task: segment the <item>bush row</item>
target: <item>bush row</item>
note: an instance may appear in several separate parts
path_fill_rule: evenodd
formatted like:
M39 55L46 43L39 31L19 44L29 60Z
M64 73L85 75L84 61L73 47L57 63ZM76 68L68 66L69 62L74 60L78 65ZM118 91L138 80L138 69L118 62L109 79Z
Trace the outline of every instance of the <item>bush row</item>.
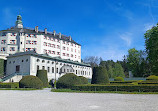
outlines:
M13 83L0 83L0 88L19 88L19 83L15 83L17 82Z
M158 85L122 85L118 86L114 85L100 85L96 86L92 85L78 85L76 86L75 86L71 89L73 90L88 91L120 91L135 92L158 92Z

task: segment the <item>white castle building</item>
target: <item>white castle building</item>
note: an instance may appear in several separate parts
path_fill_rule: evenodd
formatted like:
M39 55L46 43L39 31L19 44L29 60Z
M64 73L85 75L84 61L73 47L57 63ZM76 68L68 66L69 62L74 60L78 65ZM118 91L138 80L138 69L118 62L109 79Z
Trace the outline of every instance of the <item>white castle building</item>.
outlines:
M55 79L57 79L66 73L74 73L78 76L83 76L90 79L92 78L92 70L89 64L82 63L81 60L81 45L75 42L71 37L72 36L66 36L59 33L57 34L54 30L51 34L51 32L47 32L47 29L44 29L44 31L39 31L38 26L35 27L35 29L25 28L23 27L22 18L20 15L18 15L15 27L12 27L6 30L1 30L0 33L0 58L7 59L6 77L2 78L3 82L18 82L23 76L28 75L33 75L35 76L38 69L43 69L47 70L48 78L48 80Z

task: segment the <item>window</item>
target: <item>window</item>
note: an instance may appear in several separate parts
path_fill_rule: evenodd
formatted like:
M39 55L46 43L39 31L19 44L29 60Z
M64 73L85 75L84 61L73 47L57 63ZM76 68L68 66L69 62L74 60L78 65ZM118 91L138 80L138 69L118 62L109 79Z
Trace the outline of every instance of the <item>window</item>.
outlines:
M37 65L37 70L39 70L39 65Z
M51 63L54 64L54 62Z
M47 63L50 63L48 60Z
M69 51L69 48L67 46L67 51Z
M65 50L66 49L63 45L63 50Z
M31 42L32 41L28 40L27 39L26 44L31 44Z
M28 59L26 59L26 62L28 62Z
M51 47L55 48L55 44L51 44Z
M55 51L52 51L52 54L55 54Z
M12 62L15 63L15 61Z
M45 66L42 66L42 70L45 70Z
M16 73L19 73L20 71L20 65L17 65L16 68Z
M32 41L32 44L35 45L37 44L37 41Z
M1 51L5 51L5 47L1 47Z
M6 42L6 40L2 40L1 43L1 44L5 44Z
M10 44L15 44L15 40L10 40Z
M46 60L42 60L42 63L46 62L44 61Z
M57 52L57 55L60 55L60 52Z
M50 68L48 66L47 71L50 72Z
M51 54L51 50L48 50L48 54Z
M52 67L52 73L54 73L54 67Z
M61 46L57 45L57 48L60 49L60 47Z
M9 64L11 64L11 61L9 61Z
M51 47L51 43L48 43L48 47Z
M69 69L67 69L67 72L69 72Z
M15 47L10 47L10 51L15 51Z
M22 45L22 42L21 43Z
M77 71L76 69L76 73L77 75Z
M24 60L21 61L24 62Z
M38 59L35 61L39 62L41 60Z

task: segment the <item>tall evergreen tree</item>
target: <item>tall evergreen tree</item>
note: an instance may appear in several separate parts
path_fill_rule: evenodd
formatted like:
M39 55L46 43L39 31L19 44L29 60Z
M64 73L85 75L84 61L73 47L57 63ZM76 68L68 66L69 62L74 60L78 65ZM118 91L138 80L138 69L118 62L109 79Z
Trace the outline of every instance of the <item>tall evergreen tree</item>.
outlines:
M124 79L125 75L123 69L121 65L122 64L116 63L115 64L115 65L113 69L113 78L118 77L123 77Z
M153 29L151 29L147 31L146 30L145 37L145 41L146 51L148 55L148 60L151 67L151 70L152 74L157 75L158 75L158 24L155 26L151 28Z

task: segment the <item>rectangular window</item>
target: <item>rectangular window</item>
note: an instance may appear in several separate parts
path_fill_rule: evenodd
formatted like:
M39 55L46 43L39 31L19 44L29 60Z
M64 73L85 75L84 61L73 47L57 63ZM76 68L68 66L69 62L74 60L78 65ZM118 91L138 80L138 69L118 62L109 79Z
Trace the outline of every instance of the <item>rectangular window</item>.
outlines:
M15 51L15 47L10 47L10 51Z
M45 66L42 66L42 70L45 70Z
M5 51L6 50L4 46L3 48L2 46L1 51Z
M37 65L37 70L39 70L39 65Z
M55 51L52 51L52 54L55 54Z
M28 40L27 39L26 44L31 44L31 42L32 41Z
M1 43L1 44L5 44L6 42L6 40L2 40Z
M15 44L15 40L10 40L10 44Z
M54 67L52 67L52 73L54 73Z
M32 41L32 44L35 45L37 44L37 41Z
M47 68L48 74L50 72L50 68L49 67Z
M16 68L16 73L19 73L20 71L20 65L17 65Z

